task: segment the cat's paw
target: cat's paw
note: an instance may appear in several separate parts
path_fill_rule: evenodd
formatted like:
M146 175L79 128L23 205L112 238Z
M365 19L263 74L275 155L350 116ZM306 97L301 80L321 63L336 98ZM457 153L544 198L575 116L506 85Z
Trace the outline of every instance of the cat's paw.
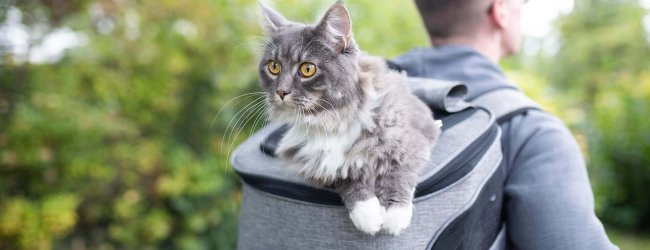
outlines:
M403 229L407 228L410 223L412 215L413 206L411 204L405 205L401 204L399 205L394 205L387 208L383 218L383 222L382 227L384 229L389 233L394 235L398 235Z
M381 226L383 221L382 216L382 208L377 197L373 197L367 200L358 202L354 205L349 214L352 221L356 228L368 234L373 235L381 230Z

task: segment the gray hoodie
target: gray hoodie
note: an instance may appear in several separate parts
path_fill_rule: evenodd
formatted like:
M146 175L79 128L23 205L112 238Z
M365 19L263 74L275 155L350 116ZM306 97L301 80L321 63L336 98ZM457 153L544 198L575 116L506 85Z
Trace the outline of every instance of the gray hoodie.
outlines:
M571 133L560 120L545 112L536 110L529 110L528 112L515 116L501 123L503 152L506 163L507 178L504 190L504 211L509 249L618 249L609 241L602 224L594 213L594 201L584 161L579 148ZM472 100L480 95L499 88L516 88L497 65L471 48L457 45L449 45L433 48L418 48L391 60L411 76L465 82L469 90L467 99Z

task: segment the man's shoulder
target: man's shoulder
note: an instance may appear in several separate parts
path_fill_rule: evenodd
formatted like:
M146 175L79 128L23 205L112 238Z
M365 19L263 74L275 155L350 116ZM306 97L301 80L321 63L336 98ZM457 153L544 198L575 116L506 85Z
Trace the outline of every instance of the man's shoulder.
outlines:
M565 124L557 117L545 111L536 109L532 109L515 116L514 116L500 124L502 131L502 146L504 150L504 155L511 170L520 162L530 161L543 159L554 162L569 161L582 161L582 156L577 142L573 135Z
M558 133L570 136L571 134L564 122L554 115L542 109L529 109L524 112L522 112L503 121L500 125L509 130L508 132L512 135L524 135L544 133Z
M477 96L473 97L470 102L487 108L496 116L496 120L502 128L506 135L528 136L544 132L552 132L567 135L571 135L566 125L556 116L548 112L534 100L529 97L519 88L514 84L504 84L499 87L489 88L481 91L483 93L476 93ZM470 85L468 88L475 87Z

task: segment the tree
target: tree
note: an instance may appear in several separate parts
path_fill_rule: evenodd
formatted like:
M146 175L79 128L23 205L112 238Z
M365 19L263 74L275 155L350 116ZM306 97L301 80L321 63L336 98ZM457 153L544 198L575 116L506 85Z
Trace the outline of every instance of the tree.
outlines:
M574 12L560 19L561 46L558 53L546 59L545 74L552 85L563 94L567 109L576 108L584 112L584 118L580 119L575 129L588 137L589 169L596 188L597 208L600 215L606 222L636 229L650 229L650 200L647 195L647 188L650 184L650 133L650 119L646 116L650 112L648 101L650 97L650 70L648 66L648 57L650 50L648 35L642 20L649 13L641 7L637 1L627 0L582 0L576 2Z

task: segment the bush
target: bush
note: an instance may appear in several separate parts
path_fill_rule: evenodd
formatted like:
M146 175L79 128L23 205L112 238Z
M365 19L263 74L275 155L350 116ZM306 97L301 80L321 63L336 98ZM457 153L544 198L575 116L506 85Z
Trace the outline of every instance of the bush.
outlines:
M11 105L2 116L0 174L0 249L38 249L79 247L139 249L145 247L188 249L232 249L235 243L239 189L237 180L219 151L214 149L220 143L211 134L210 125L217 108L227 96L250 89L255 83L253 74L238 74L255 64L252 48L230 49L233 43L224 33L255 33L260 31L255 22L235 26L236 18L254 18L253 12L215 14L216 10L227 9L227 2L202 1L187 5L169 2L150 1L141 3L96 1L80 4L80 8L63 8L69 12L56 22L52 14L64 7L31 3L19 4L25 21L33 29L42 24L52 32L61 27L71 27L86 38L86 45L69 51L63 59L53 64L37 64L21 63L18 58L8 58L3 65L0 81L12 98L2 99ZM141 27L137 32L128 28L134 25ZM224 121L218 121L215 127L222 127Z

